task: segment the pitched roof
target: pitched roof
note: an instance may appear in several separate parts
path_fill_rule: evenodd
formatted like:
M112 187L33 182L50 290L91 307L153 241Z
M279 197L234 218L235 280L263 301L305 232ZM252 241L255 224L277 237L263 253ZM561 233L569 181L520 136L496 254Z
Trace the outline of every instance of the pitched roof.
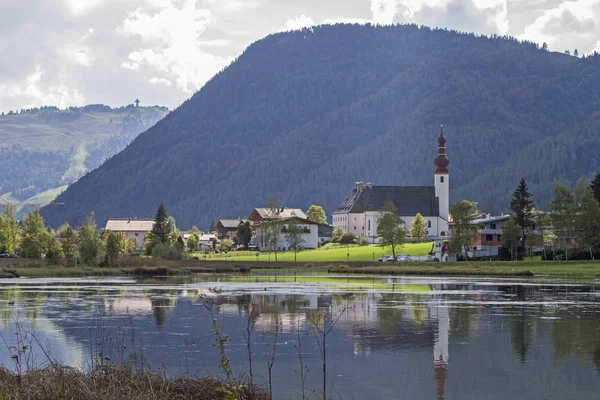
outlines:
M108 220L106 225L106 229L115 232L144 232L151 231L154 225L155 221L150 219L140 219L118 218L113 218Z
M245 222L245 220L239 219L222 219L218 221L217 226L222 225L224 229L225 228L230 229L237 229L237 228L240 223L241 222Z
M363 213L367 211L383 211L386 202L391 201L397 209L397 214L401 216L413 216L420 212L424 216L439 216L439 200L435 195L435 186L374 186L370 187L366 186L358 190L355 188L352 192L333 213Z
M274 218L277 219L287 219L293 217L297 217L303 219L307 219L306 214L300 209L288 208L282 207L278 209ZM271 215L271 210L267 208L255 208L254 210L248 219L253 221L265 219L274 219Z

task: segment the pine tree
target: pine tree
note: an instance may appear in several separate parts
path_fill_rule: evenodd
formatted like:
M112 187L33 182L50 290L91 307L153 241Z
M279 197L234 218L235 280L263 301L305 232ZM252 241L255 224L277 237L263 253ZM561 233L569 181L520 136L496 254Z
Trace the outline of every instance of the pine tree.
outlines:
M526 235L528 228L533 224L534 216L533 217L534 202L530 200L531 194L528 190L526 181L522 178L519 185L513 193L513 197L511 201L511 206L512 214L516 224L520 226L522 231L521 240L521 245L525 246Z
M157 239L162 243L167 243L169 239L169 235L171 231L169 218L165 207L163 203L161 203L158 208L156 213L155 220L152 231L151 231L155 238Z
M595 177L592 181L590 185L591 188L595 199L600 203L600 172L598 172Z
M210 223L208 231L208 233L211 233L215 231L216 227L216 221L214 216L213 216Z

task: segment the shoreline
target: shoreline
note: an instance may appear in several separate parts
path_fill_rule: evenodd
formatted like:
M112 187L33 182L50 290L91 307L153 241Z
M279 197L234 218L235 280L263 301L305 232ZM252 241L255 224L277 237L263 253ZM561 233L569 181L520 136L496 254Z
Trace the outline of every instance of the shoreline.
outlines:
M331 274L445 276L484 276L529 277L552 276L564 278L600 278L600 261L526 261L506 262L494 261L488 262L476 261L440 263L431 262L387 263L359 262L314 262L310 263L285 261L281 262L270 262L218 260L185 260L181 261L134 257L135 258L123 258L116 267L93 267L83 266L73 267L48 265L42 260L1 260L0 265L0 278L29 277L33 278L50 277L126 276L148 277L153 276L187 276L197 273L228 274L235 273L249 273L256 271L298 270L324 272Z

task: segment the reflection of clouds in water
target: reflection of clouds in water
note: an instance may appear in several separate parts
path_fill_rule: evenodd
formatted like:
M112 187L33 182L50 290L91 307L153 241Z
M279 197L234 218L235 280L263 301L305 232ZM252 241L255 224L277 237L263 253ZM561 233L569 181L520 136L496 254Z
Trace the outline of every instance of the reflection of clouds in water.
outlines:
M121 297L123 298L109 299L105 299L104 304L105 308L111 313L122 314L152 314L152 303L149 298L133 297Z
M15 353L9 351L8 346L29 346L27 353L22 356L22 363L25 363L25 359L28 355L32 356L31 360L34 367L45 366L51 364L44 353L48 353L53 362L57 361L62 364L78 367L84 367L88 360L84 347L75 340L66 336L60 327L48 319L44 318L39 318L34 321L30 320L20 321L11 323L2 333L4 340L0 349L0 362L5 366L14 366L15 362L11 358L11 354ZM30 334L34 335L36 339L30 338ZM23 339L22 343L19 339Z

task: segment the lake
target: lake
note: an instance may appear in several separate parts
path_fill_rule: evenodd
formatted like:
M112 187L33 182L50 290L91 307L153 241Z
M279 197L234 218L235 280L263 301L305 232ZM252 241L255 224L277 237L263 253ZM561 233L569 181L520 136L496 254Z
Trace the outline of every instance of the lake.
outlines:
M272 375L274 399L301 399L300 359L308 371L305 384L308 399L322 392L322 360L317 327L331 329L327 338L327 391L336 399L600 399L600 282L530 279L333 276L309 272L255 272L243 275L221 275L199 274L188 277L143 279L123 278L64 278L0 280L0 362L13 369L49 365L50 360L85 368L93 362L119 361L143 358L145 364L173 376L185 374L221 374L218 349L214 346L213 319L229 337L225 347L235 377L244 377L248 372L248 351L244 337L250 312L253 329L250 342L255 384L268 385L267 361L275 348ZM11 355L26 346L17 363Z

